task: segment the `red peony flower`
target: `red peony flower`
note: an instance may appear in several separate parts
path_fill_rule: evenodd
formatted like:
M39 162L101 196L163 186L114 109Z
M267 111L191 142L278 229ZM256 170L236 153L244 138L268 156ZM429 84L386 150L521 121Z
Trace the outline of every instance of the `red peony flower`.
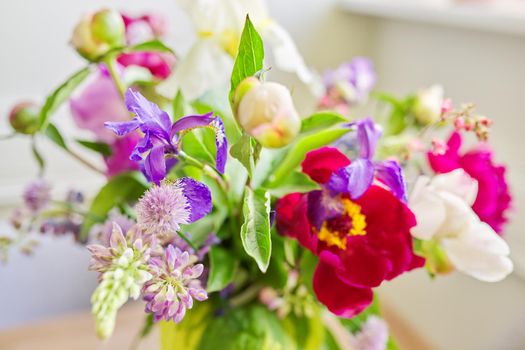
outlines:
M460 154L460 150L462 143L461 135L454 131L447 142L448 148L444 155L440 155L428 154L428 160L433 170L438 173L447 173L459 168L463 169L467 173L478 182L478 193L475 201L472 207L481 220L491 226L497 233L501 233L505 224L508 220L506 214L511 205L512 199L505 176L506 168L501 165L494 164L493 159L493 153L490 147L484 143L466 153Z
M362 311L372 302L373 296L372 288L379 286L385 280L391 280L406 271L423 266L424 259L413 254L410 228L415 225L415 218L407 206L382 184L374 184L360 197L352 201L347 193L336 193L326 185L321 189L304 194L294 193L286 196L279 200L276 207L277 217L277 228L281 234L297 239L301 245L310 250L320 258L315 272L313 282L314 290L320 302L336 315L350 318ZM303 171L313 179L322 184L327 182L330 175L351 162L337 149L326 147L309 153L303 163Z

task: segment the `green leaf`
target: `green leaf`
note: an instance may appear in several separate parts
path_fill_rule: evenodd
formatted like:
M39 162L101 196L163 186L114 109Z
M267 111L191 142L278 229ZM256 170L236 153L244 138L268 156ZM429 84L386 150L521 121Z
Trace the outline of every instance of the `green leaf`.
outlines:
M299 269L300 271L300 277L303 283L309 290L312 294L314 293L312 284L314 272L316 267L318 263L318 257L313 254L309 251L305 249L302 253Z
M338 123L347 122L348 120L343 116L335 112L323 111L314 114L302 120L301 133L304 133L326 129Z
M176 95L173 101L173 120L175 121L186 115L191 114L192 110L191 106L187 103L183 95L181 90L178 90Z
M87 216L82 226L80 236L81 241L84 241L88 236L90 228L96 223L104 220L111 209L121 204L133 203L143 194L148 187L140 173L136 172L132 172L119 175L112 178L102 187L92 202Z
M304 159L308 152L331 143L335 141L351 130L348 128L340 128L336 129L324 130L314 134L305 136L297 141L288 152L286 156L275 170L268 180L268 188L276 188L297 168Z
M175 54L173 50L160 41L158 40L151 40L153 41L149 41L137 44L129 48L128 51L135 52L141 52L145 51L150 52L165 52Z
M303 193L312 191L319 188L319 185L302 172L294 171L279 184L277 188L268 189L272 196L279 198L287 194L296 192Z
M59 131L54 124L50 123L49 123L46 129L46 136L51 140L57 145L62 148L66 150L68 150L68 148L64 139Z
M254 191L247 186L244 201L243 208L244 222L241 228L241 239L245 252L256 261L259 268L263 273L267 270L270 261L271 253L271 244L270 221L269 217L270 211L270 194L264 190L260 189Z
M39 121L39 125L41 129L45 128L51 115L60 105L66 101L77 86L81 84L84 80L90 73L90 67L88 66L78 71L70 77L62 84L50 95L47 98L45 103L40 112Z
M83 146L88 149L101 154L102 155L106 157L111 156L112 152L111 148L107 143L101 142L97 142L86 140L76 140L77 143Z
M231 147L230 151L230 155L234 158L238 160L245 167L251 179L255 165L253 154L254 150L252 138L247 133L243 133L242 137Z
M212 314L212 305L211 301L207 301L203 302L195 303L193 308L189 310L183 320L178 324L171 321L163 321L159 322L160 340L162 350L180 350L197 349L203 335L206 330L209 323L215 319Z
M31 149L34 157L37 162L39 169L39 173L42 174L45 167L45 162L38 149L36 145L36 143L34 139L33 138L31 145Z
M145 318L144 324L143 327L140 332L140 338L143 338L150 334L155 324L153 314L149 313Z
M240 40L238 52L231 75L231 84L229 97L231 104L232 102L235 91L240 82L246 78L252 76L259 71L263 69L264 51L263 41L253 25L248 15L247 14L245 25Z
M209 253L210 263L210 271L207 283L207 290L209 293L222 290L232 281L237 265L236 257L228 251L218 246L212 246Z

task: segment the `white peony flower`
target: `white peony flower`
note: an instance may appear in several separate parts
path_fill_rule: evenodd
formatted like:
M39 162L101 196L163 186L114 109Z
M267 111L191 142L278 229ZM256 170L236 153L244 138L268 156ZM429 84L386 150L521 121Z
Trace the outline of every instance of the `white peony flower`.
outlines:
M263 0L178 0L179 4L189 15L194 25L198 37L197 41L186 56L180 60L171 76L158 86L158 92L170 98L176 94L177 90L181 89L185 97L191 100L199 97L208 91L228 84L247 13L270 51L275 67L283 71L294 73L306 84L315 84L316 77L308 68L288 32L269 17L266 5Z
M493 282L501 280L513 271L513 265L508 256L510 252L507 243L488 225L480 220L471 207L477 195L478 183L460 168L449 173L437 175L431 179L425 176L419 177L409 199L409 207L416 216L417 224L411 231L413 236L422 240L437 239L451 262L457 269L482 281Z

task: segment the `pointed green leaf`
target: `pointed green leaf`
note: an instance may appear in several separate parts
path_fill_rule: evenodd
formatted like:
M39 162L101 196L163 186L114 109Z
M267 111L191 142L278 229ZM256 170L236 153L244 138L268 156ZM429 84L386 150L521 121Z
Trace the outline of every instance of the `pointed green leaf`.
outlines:
M77 143L88 149L101 154L101 155L106 156L106 157L111 156L112 152L111 147L106 143L102 142L98 142L86 140L76 140Z
M207 283L207 290L209 293L222 290L232 281L237 265L236 257L226 250L218 246L212 246L209 253L210 265L210 271Z
M255 164L253 155L254 149L252 139L247 133L243 133L242 137L238 141L238 142L233 145L230 150L230 155L234 158L238 160L245 167L248 172L250 179L252 175Z
M145 51L150 52L165 52L174 54L174 51L159 40L151 40L153 41L149 41L137 44L131 47L128 51L135 52L141 52Z
M64 149L67 150L68 148L65 141L60 132L55 125L50 123L47 127L46 130L46 136L55 143L55 144Z
M230 102L232 102L235 91L240 82L246 78L252 76L259 71L263 69L264 51L263 41L250 20L249 16L247 16L244 28L241 37L237 55L232 72L231 79L230 96L229 94Z
M271 255L271 245L270 222L269 216L270 212L270 194L264 190L260 189L254 191L248 187L246 189L243 207L244 222L241 228L241 239L245 252L256 261L259 268L263 273L267 271Z
M48 96L45 103L40 112L39 121L40 128L43 129L47 124L51 115L60 105L66 101L78 85L80 85L84 80L90 73L90 67L88 66L78 71L70 77L55 90L52 94Z
M304 133L326 129L338 123L347 122L348 120L343 116L337 113L328 111L324 111L313 114L302 120L301 133Z

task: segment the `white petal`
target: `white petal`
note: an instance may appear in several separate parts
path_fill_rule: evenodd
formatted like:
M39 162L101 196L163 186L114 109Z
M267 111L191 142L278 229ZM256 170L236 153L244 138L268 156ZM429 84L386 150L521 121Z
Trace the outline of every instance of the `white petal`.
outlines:
M301 81L307 84L314 82L314 76L310 70L306 65L294 42L289 33L275 22L271 22L262 29L262 36L265 43L268 43L271 48L276 67L283 71L295 73Z
M448 173L438 175L433 178L431 183L433 187L440 191L442 191L454 194L462 198L470 207L474 202L478 192L478 184L476 180L471 177L462 169L457 169Z
M444 237L456 236L469 229L472 225L476 224L479 220L477 216L469 205L461 198L453 194L445 192L440 192L439 195L442 199L445 205L446 211L446 217L442 225L439 229L438 235Z
M417 225L411 229L411 233L414 237L426 240L431 239L434 235L438 233L438 229L442 226L446 216L446 210L445 205L440 196L435 193L427 186L429 179L426 177L421 176L417 180L414 188L410 196L409 203L409 207L416 217Z
M477 279L487 282L496 282L503 279L513 271L513 262L507 257L508 250L508 246L497 234L486 227L486 224L480 223L476 225L473 225L469 231L455 238L447 238L442 240L442 245L453 265L459 270Z
M158 92L168 98L173 98L180 88L183 94L186 99L191 100L196 99L208 91L219 86L228 84L229 79L233 66L233 59L225 52L224 52L218 43L212 39L199 39L184 58L178 62L177 66L171 76L157 87Z

